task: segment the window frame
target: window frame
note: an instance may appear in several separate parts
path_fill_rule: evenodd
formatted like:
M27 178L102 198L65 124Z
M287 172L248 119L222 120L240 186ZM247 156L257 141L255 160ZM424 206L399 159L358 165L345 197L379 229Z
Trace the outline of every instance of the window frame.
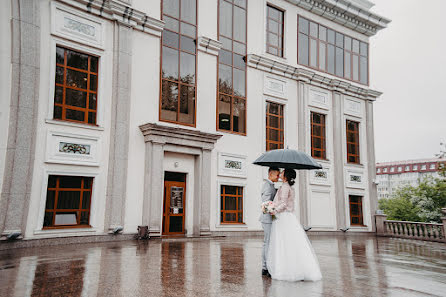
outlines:
M232 75L232 94L228 94L220 91L219 77L220 63L220 53L217 57L217 70L216 74L217 78L216 91L217 96L216 101L216 130L221 132L245 136L247 135L247 109L248 105L247 98L247 61L248 29L248 1L246 1L246 7L244 8L231 2L225 0L221 0L226 2L230 5L232 5L232 37L228 37L220 34L220 1L218 0L217 7L217 36L219 41L221 36L225 38L231 40L232 46L231 57L232 61L232 65L222 63L223 65L231 67ZM234 73L233 68L241 70L242 69L234 66L234 53L233 42L235 41L238 43L242 44L244 43L234 39L234 6L238 7L245 10L245 26L246 40L244 44L245 46L245 53L244 57L245 65L244 71L245 75L245 97L239 96L234 95ZM225 96L230 97L231 101L230 106L230 129L221 129L219 125L219 112L220 96ZM234 131L234 119L233 121L234 101L237 100L244 100L244 116L245 128L243 132ZM222 46L222 50L225 50Z
M361 85L370 86L370 47L369 42L365 42L345 33L337 31L327 26L298 14L297 15L297 64L306 67L343 79L361 84ZM313 37L309 34L302 33L308 37L308 65L302 64L300 63L299 54L299 35L301 32L299 30L299 20L301 17L309 22L317 23L318 27L317 38ZM343 72L343 76L336 75L336 33L343 34L343 67L342 65ZM361 82L361 67L360 65L361 57L365 57L360 52L361 43L367 44L367 83ZM328 30L334 31L335 37L334 43L330 43L327 36L325 41L319 39L319 26L325 27L328 35ZM334 63L334 73L328 72L328 46L329 44L334 46L335 50ZM316 62L317 66L315 67L311 66L311 62L310 40L312 39L317 41L316 46L317 52ZM359 41L359 52L354 54L353 49L349 50L345 48L345 37L349 37L351 40L351 48L353 48L353 40ZM325 70L320 69L320 43L325 43ZM358 80L353 80L353 55L358 56ZM346 52L350 53L350 78L345 77L345 67L346 65L345 60Z
M350 164L361 164L360 151L360 123L361 122L348 119L347 118L345 123L346 127L346 130L345 128L346 134L346 143L347 163ZM355 134L355 142L349 142L348 139L349 132ZM356 149L354 154L352 154L349 150L349 144L354 144ZM349 130L348 127L349 122L351 122L355 124L357 129L353 130ZM349 156L356 156L354 161L349 161Z
M327 129L326 124L327 114L326 114L319 112L310 110L310 131L311 129L310 136L310 140L311 156L316 159L323 160L327 160ZM322 143L322 149L316 149L313 146L313 139L316 138L320 138ZM323 124L318 124L313 122L313 114L317 114L318 115L323 116ZM315 136L313 133L313 127L315 126L320 126L322 130L323 135L319 136ZM321 151L322 156L320 157L315 157L314 154L315 149L316 151Z
M219 207L219 217L218 221L221 226L234 225L245 225L244 216L244 200L245 188L243 185L233 184L223 182L219 184L219 199L218 203ZM224 210L225 205L225 201L221 200L227 197L236 197L236 210ZM226 221L224 216L228 213L236 213L236 221ZM224 188L226 187L233 187L237 188L236 194L226 194ZM241 209L238 208L239 200L240 199L242 200L241 205ZM237 221L241 215L242 222ZM241 194L239 194L239 190L241 190ZM223 209L222 207L223 204Z
M170 29L164 28L160 38L160 71L159 78L160 76L159 95L159 113L158 118L160 122L163 122L187 126L196 128L197 122L197 79L198 57L198 0L195 0L195 24L193 24L181 19L181 0L179 0L179 16L177 17L166 14L169 18L176 19L179 23L178 31L173 31ZM181 24L182 22L195 27L195 34L194 38L195 48L195 75L194 84L192 85L181 82L181 76L180 72L181 62L181 53L183 52L188 54L192 54L191 52L181 49L181 37L184 36L191 38L192 36L181 33ZM177 108L176 115L177 121L162 119L162 113L163 95L162 91L163 87L163 81L167 81L172 83L176 83L178 87L177 92L178 92L177 99ZM192 124L181 122L179 121L181 98L180 100L181 92L181 86L194 87L194 123ZM163 78L162 72L163 68L163 48L164 46L177 51L179 56L178 59L178 81ZM176 48L163 44L163 35L165 31L172 32L178 34L178 48ZM160 0L160 10L161 20L164 20L164 15L163 6L164 0Z
M266 126L265 133L266 131L265 140L265 145L266 143L265 151L270 151L269 146L269 144L274 143L278 145L278 149L283 149L285 146L285 104L284 104L277 102L272 101L267 99L265 102L266 103L265 110L265 128ZM269 129L278 130L276 131L282 132L282 137L281 141L278 142L269 140ZM269 104L273 104L278 105L281 109L281 114L277 115L270 113L269 112ZM279 128L269 126L269 116L277 117L278 118Z
M366 225L364 223L364 211L363 206L364 208L363 202L364 196L353 194L349 194L348 196L349 214L350 222L350 226L359 227L366 227ZM353 204L358 205L358 209L360 210L360 215L353 215L352 217L352 209L351 205ZM358 217L359 219L359 223L353 223L352 220L353 217ZM351 199L353 197L357 197L359 198L359 202L352 202Z
M285 37L285 10L271 3L266 2L266 11L265 38L265 52L268 54L281 58L285 58L285 40L284 35ZM277 34L271 31L269 31L269 19L279 23L280 26L281 24L282 30L282 35ZM281 38L280 41L281 39L282 48L271 45L268 43L269 39L269 36L268 38L269 33L276 35ZM277 20L269 17L269 8L276 9L274 10L280 11L278 12L282 14L282 21L281 23ZM269 49L271 47L276 48L278 51L281 50L281 55L270 52Z
M93 200L95 189L94 185L95 183L95 175L90 175L78 174L74 175L70 173L49 172L45 175L46 177L46 184L43 188L44 192L43 206L42 221L41 225L43 230L66 229L71 229L92 228ZM81 184L81 188L78 189L81 193L79 201L79 209L57 209L58 193L60 191L73 191L78 188L59 188L60 177L75 177L82 178ZM58 212L79 212L77 222L80 222L80 212L86 212L87 210L89 214L88 217L88 224L63 225L54 225L55 221L55 214ZM47 211L46 205L48 192L49 190L55 191L54 204L53 209ZM53 212L52 226L44 226L44 218L46 212ZM83 192L90 192L90 200L88 208L82 208ZM56 188L49 188L49 180L51 176L57 177L56 184ZM91 188L87 189L83 188L86 179L91 179Z
M50 89L51 106L49 115L50 121L54 121L62 123L69 123L85 125L88 127L99 127L98 123L100 118L98 114L100 109L100 100L99 100L101 77L101 64L102 56L97 53L93 53L87 49L74 47L65 42L61 42L56 38L51 44L54 55L51 55L52 61L51 67L52 65L51 77L53 77L52 86ZM66 83L67 69L87 74L87 85L86 89L69 86ZM88 69L85 70L73 67L67 65L67 51L77 52L88 56ZM66 98L66 88L78 91L86 92L86 107L82 107L65 104ZM84 121L80 121L66 118L66 109L85 112ZM62 84L56 82L57 67L61 67L64 69L63 80L64 80ZM64 64L57 64L57 48L60 48L64 50ZM55 103L56 91L56 87L61 87L63 91L62 99L62 103ZM97 72L90 71L91 56L97 58ZM94 109L89 108L90 94L96 94L96 108ZM90 75L96 75L96 87L94 91L90 89ZM55 118L54 113L56 105L62 108L62 113L61 118ZM94 112L95 116L94 119L94 123L88 123L88 117L90 112Z

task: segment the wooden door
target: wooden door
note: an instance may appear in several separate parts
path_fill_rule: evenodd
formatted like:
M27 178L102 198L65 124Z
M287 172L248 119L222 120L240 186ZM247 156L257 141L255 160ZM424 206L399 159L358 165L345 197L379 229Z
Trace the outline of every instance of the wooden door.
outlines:
M164 194L163 217L163 235L184 234L185 232L185 219L186 183L178 181L164 181Z

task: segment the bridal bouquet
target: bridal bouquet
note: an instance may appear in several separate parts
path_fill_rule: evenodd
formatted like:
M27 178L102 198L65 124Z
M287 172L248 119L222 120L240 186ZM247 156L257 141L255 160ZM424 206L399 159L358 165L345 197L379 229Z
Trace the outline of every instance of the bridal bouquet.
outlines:
M263 202L261 206L262 208L262 212L265 214L269 214L271 215L273 220L276 218L275 215L275 206L273 202L274 201L265 201L267 202Z

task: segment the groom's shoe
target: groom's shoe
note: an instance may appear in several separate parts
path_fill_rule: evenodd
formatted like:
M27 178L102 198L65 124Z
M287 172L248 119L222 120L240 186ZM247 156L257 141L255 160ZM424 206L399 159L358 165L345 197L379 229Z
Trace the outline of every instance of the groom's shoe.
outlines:
M271 276L268 270L266 269L262 269L262 275L269 277L271 277Z

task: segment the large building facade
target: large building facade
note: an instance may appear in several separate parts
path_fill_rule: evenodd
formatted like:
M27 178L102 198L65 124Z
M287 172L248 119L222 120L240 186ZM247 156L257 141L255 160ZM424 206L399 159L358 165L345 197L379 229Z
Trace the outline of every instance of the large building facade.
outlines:
M376 173L378 185L377 186L378 199L387 198L391 197L399 188L406 186L418 186L420 181L429 176L431 176L435 178L440 177L439 170L441 164L446 164L446 159L430 158L432 159L423 159L376 163Z
M26 239L91 235L106 236L112 232L135 233L139 225L148 226L151 236L179 234L199 236L260 231L260 189L267 175L267 169L252 165L253 160L268 149L291 148L308 152L323 166L323 170L299 172L296 187L296 213L303 224L317 231L335 231L346 227L359 232L374 232L374 215L377 205L373 121L373 103L381 93L369 88L369 38L385 27L390 21L370 11L372 4L365 0L338 1L167 0L10 0L2 2L1 17L0 90L1 94L0 183L0 232L3 239L16 232Z

